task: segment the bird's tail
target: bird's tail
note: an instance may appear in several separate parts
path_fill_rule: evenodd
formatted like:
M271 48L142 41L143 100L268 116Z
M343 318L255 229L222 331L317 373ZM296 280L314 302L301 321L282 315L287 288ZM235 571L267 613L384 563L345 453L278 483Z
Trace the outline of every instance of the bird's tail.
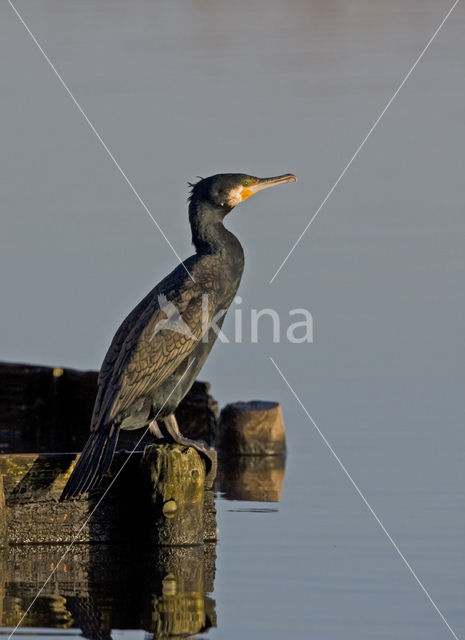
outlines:
M98 484L109 468L113 458L118 438L119 430L119 425L113 424L93 432L92 432L61 495L60 500L76 497L88 491Z

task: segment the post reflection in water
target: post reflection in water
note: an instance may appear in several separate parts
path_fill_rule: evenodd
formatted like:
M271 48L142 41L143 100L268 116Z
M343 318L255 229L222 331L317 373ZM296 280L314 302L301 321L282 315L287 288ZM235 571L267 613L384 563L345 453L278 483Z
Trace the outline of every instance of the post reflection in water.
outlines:
M285 455L252 456L241 456L221 456L218 465L218 473L214 488L222 494L223 499L234 500L264 502L280 502L285 470Z
M215 572L216 550L214 542L200 547L166 547L158 549L137 549L115 545L77 545L72 548L23 621L22 627L49 627L66 629L79 628L84 637L94 640L110 640L112 629L143 629L157 637L189 635L204 632L216 625L215 601L210 595L213 591ZM52 557L57 562L67 546L53 545L36 546L12 546L2 552L0 568L1 574L0 596L3 600L1 626L13 629L53 569Z

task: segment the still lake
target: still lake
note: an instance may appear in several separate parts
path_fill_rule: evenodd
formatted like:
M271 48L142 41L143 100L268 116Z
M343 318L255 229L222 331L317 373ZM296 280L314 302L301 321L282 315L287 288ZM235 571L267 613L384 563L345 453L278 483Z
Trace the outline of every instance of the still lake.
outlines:
M221 405L237 400L272 399L282 403L287 430L288 455L285 466L272 477L283 484L279 503L217 498L219 537L214 581L208 584L208 606L215 614L205 638L278 638L439 640L465 636L464 323L464 114L465 4L460 1L273 283L272 277L453 4L444 0L246 0L97 1L15 0L15 6L181 257L191 253L186 211L187 183L199 175L236 171L262 176L294 172L300 182L264 192L234 210L226 223L245 245L246 267L240 290L243 342L234 343L234 308L223 327L231 342L216 345L202 373ZM8 3L0 5L0 71L2 135L0 170L2 229L0 240L1 316L0 359L88 369L99 367L115 329L134 304L178 262L174 254L123 179ZM63 600L58 580L55 595L61 605L38 598L39 624L18 631L18 637L74 635L129 640L153 632L148 615L137 618L137 606L149 612L158 589L147 570L139 582L130 571L130 559L79 550L72 561L94 580L94 611ZM38 576L60 556L52 547L29 557L31 571L18 593L9 568L1 590L6 634L41 584ZM446 625L271 362L272 357L453 630ZM313 343L292 344L285 338L290 309L309 309L314 321ZM281 319L280 341L276 343L265 318L258 342L250 342L250 309L275 309ZM120 611L120 627L102 624L98 611ZM99 573L99 561L107 558L113 573ZM153 559L135 558L134 567L149 567Z

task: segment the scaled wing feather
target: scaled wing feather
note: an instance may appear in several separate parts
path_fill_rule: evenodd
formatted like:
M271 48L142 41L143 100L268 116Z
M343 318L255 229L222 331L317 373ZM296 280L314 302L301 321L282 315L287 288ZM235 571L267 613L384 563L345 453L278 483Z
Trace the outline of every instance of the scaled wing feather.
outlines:
M190 336L167 328L156 332L157 324L166 320L166 315L159 306L155 292L151 292L131 313L123 323L114 338L103 364L99 378L99 388L91 428L96 431L100 426L113 420L122 412L129 408L138 398L147 394L165 381L168 377L196 347L215 312L217 296L213 287L205 298L205 282L201 288L194 285L185 288L179 293L167 296L177 308L182 319L189 329Z

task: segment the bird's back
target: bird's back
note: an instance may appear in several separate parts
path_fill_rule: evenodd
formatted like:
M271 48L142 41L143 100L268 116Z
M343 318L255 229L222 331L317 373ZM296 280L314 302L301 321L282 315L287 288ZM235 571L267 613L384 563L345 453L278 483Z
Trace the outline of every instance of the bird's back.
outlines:
M157 285L141 300L120 325L105 356L99 376L99 386L90 430L97 430L102 426L114 420L121 421L136 401L149 395L167 379L191 353L197 350L206 328L219 310L228 308L236 292L242 271L233 275L224 263L215 255L195 255L174 270ZM209 337L210 349L217 335Z

